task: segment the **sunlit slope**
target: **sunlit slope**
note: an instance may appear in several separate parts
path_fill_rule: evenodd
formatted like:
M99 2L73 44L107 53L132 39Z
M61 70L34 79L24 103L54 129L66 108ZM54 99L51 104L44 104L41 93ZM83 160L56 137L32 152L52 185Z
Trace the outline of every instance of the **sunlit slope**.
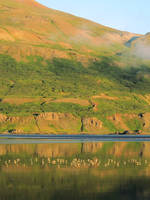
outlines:
M47 8L32 0L0 0L0 133L62 133L90 133L103 134L108 133L121 132L128 130L132 133L141 129L145 133L150 133L150 63L148 41L150 41L150 34L144 36L123 32L62 12Z
M23 58L29 55L39 55L48 58L53 57L57 57L70 58L74 57L80 60L96 57L100 55L108 55L113 54L119 49L124 48L123 44L129 40L134 34L123 32L110 28L106 27L85 19L81 18L62 12L47 8L32 0L28 0L24 1L20 0L0 0L0 42L1 46L0 53L8 53L18 59Z

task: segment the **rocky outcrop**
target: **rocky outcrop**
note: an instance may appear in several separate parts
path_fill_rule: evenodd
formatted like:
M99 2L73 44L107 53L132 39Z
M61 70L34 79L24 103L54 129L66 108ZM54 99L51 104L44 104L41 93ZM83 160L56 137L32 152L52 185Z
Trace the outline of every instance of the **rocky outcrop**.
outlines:
M20 116L15 116L17 117L9 117L7 118L7 122L14 123L28 124L29 123L33 120L34 120L33 116L22 116L24 117Z
M121 133L128 129L128 135L136 130L141 133L141 129L144 134L150 132L150 113L128 114L117 114L107 117L104 122L95 117L82 117L82 118L75 116L70 113L64 113L49 112L45 113L35 113L31 116L8 116L0 113L0 133L14 133L20 134L24 133L55 134L76 134L80 133L93 134L108 134L113 133L116 131L121 131ZM111 130L111 126L113 126L113 131ZM109 128L109 123L111 125Z
M14 133L27 133L25 132L34 133L72 133L70 134L84 132L88 133L93 132L91 133L96 133L100 132L103 126L101 121L94 117L88 118L84 118L80 119L79 117L76 117L69 113L62 113L48 112L46 113L42 113L40 114L36 113L32 115L34 116L22 116L8 117L5 115L1 114L0 116L0 120L1 126L5 126L6 124L10 124L14 125L15 129L11 131ZM9 133L9 127L6 132L8 131Z
M69 133L71 134L80 132L80 126L81 126L80 122L80 118L76 117L69 113L58 113L51 112L47 113L42 113L37 117L37 121L38 125L40 128L41 132L48 133Z
M59 113L50 112L46 113L41 113L37 118L37 120L48 120L53 121L51 120L57 121L63 119L75 119L75 118L72 114L66 113Z
M0 114L0 123L6 122L8 117L6 115Z
M11 128L11 133L20 133L18 134L25 133L74 133L72 132L76 133L80 132L80 126L81 126L80 122L80 118L74 117L72 114L68 113L60 113L48 112L50 113L45 113L37 114L39 113L34 113L33 116L8 116L1 114L0 115L0 127L4 130L6 130L3 132L10 132L10 127L14 127L13 129Z
M90 117L92 118L84 118L82 121L83 125L82 123L83 128L83 132L88 132L95 133L100 132L103 126L103 123L101 121L94 117Z

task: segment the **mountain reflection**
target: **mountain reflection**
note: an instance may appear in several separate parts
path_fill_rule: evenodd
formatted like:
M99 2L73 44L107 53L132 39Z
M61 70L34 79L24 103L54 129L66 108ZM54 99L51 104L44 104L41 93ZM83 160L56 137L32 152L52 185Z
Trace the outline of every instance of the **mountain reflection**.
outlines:
M38 199L42 200L55 199L84 199L88 200L99 199L124 199L128 200L133 199L149 199L150 195L149 189L150 181L150 143L146 142L129 142L131 143L123 142L98 142L100 143L58 144L21 144L0 145L0 200L11 199L15 200L30 199Z

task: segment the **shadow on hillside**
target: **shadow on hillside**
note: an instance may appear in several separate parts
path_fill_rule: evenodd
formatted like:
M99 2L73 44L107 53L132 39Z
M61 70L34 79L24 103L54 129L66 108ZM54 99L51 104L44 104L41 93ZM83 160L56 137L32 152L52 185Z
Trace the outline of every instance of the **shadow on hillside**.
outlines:
M116 66L115 62L115 59L111 57L101 57L103 58L99 61L94 62L89 68L90 70L95 71L95 75L99 75L100 77L104 77L110 80L114 81L119 84L129 89L129 91L140 92L150 92L150 86L149 88L150 82L150 67L146 65L136 66L131 66L124 68L123 68Z

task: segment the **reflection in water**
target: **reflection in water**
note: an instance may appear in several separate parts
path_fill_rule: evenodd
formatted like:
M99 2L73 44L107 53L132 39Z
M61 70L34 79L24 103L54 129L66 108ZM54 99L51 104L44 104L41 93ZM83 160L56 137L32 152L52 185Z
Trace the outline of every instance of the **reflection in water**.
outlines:
M150 199L150 192L149 188L150 184L150 143L146 142L142 143L143 142L98 142L100 143L56 144L32 144L0 145L0 200L22 200L26 199L47 200L67 199L75 200L84 199L88 200L101 199L112 200L117 198L123 200L137 199L138 200L145 200Z

